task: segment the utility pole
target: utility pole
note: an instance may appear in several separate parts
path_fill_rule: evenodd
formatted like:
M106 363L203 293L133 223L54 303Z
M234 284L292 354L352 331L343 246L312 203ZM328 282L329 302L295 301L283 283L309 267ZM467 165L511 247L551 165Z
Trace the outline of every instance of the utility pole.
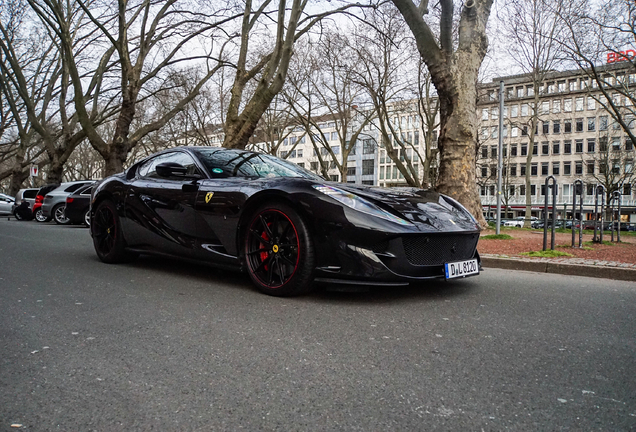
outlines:
M499 97L499 117L498 150L497 186L497 206L496 229L496 234L500 234L501 212L502 184L502 176L503 158L502 154L503 142L503 127L504 105L504 83L502 79L500 82Z

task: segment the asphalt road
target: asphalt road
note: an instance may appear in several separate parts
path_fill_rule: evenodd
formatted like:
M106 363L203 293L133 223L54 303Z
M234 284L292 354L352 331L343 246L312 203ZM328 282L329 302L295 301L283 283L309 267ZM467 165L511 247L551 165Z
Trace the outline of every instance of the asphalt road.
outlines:
M277 430L443 431L636 430L636 283L502 270L485 270L480 276L454 282L439 281L415 287L374 289L367 293L317 292L307 297L281 299L259 294L246 276L182 262L146 257L127 265L108 265L97 261L87 229L1 219L0 226L0 430L113 431L119 430L198 431Z

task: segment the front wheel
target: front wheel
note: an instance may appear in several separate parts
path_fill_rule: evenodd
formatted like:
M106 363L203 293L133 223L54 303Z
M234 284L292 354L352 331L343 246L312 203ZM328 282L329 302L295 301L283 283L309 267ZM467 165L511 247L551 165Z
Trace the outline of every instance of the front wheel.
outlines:
M136 254L126 251L125 246L125 240L122 234L120 220L113 202L109 200L103 200L96 208L91 226L91 231L95 250L100 260L106 263L117 263L129 261L136 258Z
M306 224L293 208L282 203L261 206L249 221L244 240L244 249L246 265L249 275L259 290L267 294L277 296L289 296L307 293L312 290L315 259L312 242Z
M88 209L84 214L83 221L84 225L85 225L88 227L90 227L90 209Z

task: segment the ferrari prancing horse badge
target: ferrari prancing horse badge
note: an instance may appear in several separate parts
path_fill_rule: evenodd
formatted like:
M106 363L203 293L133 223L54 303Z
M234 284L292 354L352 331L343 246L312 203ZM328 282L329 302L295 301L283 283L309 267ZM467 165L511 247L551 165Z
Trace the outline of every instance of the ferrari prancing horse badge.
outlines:
M206 205L210 201L214 194L214 192L208 192L205 197L205 199Z

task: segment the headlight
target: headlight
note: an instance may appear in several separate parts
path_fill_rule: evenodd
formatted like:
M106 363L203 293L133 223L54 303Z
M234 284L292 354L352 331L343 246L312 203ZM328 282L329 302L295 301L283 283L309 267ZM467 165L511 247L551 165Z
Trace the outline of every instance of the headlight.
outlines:
M313 185L314 188L322 193L331 197L346 206L355 210L402 225L409 225L412 224L408 221L398 217L367 200L356 195L335 187L323 185Z
M463 213L468 216L473 223L478 224L478 222L476 218L460 203L454 199L448 196L444 195L440 195L440 200L439 198L440 204L443 200L461 213Z

